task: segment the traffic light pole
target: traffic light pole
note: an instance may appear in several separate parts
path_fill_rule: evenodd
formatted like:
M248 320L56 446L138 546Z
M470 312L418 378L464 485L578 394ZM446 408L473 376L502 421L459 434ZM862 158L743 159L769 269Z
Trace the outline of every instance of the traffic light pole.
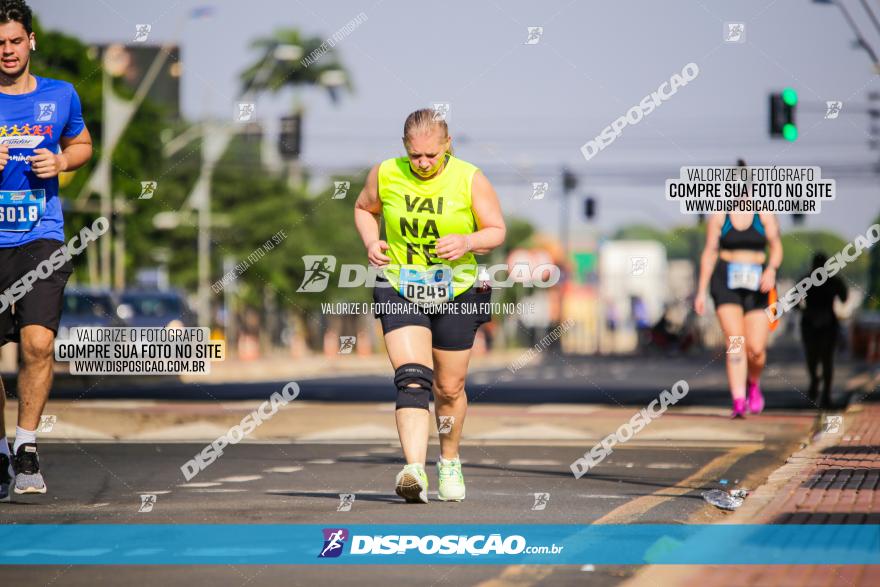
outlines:
M564 252L564 260L568 262L570 251L570 239L569 235L570 229L570 195L577 186L577 177L564 166L562 170L563 198L560 208L560 229L559 233Z

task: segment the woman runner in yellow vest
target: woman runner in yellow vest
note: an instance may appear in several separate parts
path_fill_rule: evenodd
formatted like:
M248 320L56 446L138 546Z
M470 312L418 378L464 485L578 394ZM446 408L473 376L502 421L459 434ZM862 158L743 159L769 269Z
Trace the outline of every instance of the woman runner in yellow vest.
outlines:
M425 468L430 423L429 398L433 391L441 451L437 464L439 481L438 496L440 500L461 501L466 495L459 457L459 446L467 405L464 386L471 349L478 327L490 319L488 308L492 288L479 282L474 254L486 254L504 242L506 230L497 195L487 178L475 166L453 156L446 122L428 108L411 113L405 120L403 142L408 156L385 160L371 169L355 207L355 222L372 266L382 268L384 279L377 280L374 292L376 315L380 319L397 389L396 422L406 464L396 478L396 493L411 503L428 503L428 480ZM380 238L379 215L384 221L386 240Z

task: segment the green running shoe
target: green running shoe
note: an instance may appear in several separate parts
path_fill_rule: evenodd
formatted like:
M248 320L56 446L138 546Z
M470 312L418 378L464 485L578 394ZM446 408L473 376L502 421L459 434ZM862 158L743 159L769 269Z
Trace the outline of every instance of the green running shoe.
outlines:
M407 465L396 475L396 494L404 499L408 503L428 503L428 478L423 466L417 463Z
M437 463L439 481L438 492L438 498L443 501L461 501L465 499L465 486L459 458L451 460L446 460L441 457Z

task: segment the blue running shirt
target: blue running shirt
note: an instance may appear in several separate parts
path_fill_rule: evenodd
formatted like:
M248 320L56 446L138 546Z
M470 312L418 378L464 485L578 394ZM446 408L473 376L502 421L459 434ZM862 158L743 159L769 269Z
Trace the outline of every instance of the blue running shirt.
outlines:
M79 97L71 84L63 81L34 76L37 88L29 93L17 95L0 94L0 144L7 144L9 148L9 160L0 174L0 248L16 246L43 238L65 241L58 178L40 179L31 171L28 159L38 147L57 153L59 140L62 136L71 138L80 134L85 129Z

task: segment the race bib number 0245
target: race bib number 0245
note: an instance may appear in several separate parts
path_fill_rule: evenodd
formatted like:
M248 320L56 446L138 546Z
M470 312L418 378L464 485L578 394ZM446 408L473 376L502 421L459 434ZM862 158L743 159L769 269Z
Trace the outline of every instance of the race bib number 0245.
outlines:
M417 304L424 306L430 306L451 301L453 299L452 274L450 267L439 267L422 271L405 267L400 269L399 290L400 295Z
M30 231L37 224L44 214L46 205L45 190L38 190L0 191L0 230L25 232Z

